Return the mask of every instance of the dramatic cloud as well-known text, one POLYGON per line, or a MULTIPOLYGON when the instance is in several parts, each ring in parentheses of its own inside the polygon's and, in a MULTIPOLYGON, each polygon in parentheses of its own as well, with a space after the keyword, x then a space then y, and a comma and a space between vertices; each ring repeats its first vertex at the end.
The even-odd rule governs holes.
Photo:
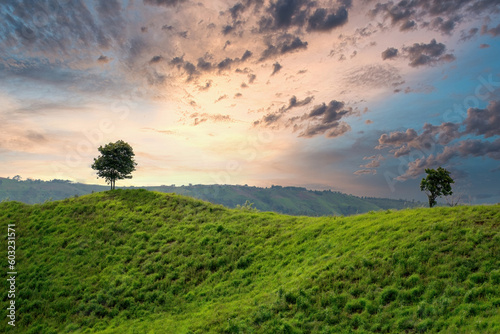
MULTIPOLYGON (((103 141, 125 136, 145 156, 162 156, 167 145, 175 158, 172 167, 182 173, 138 174, 130 185, 160 182, 214 182, 206 171, 194 173, 210 165, 213 170, 224 170, 227 161, 243 161, 245 157, 239 154, 240 141, 247 137, 261 156, 242 167, 241 173, 231 175, 231 181, 266 186, 271 182, 315 184, 325 182, 337 189, 364 195, 369 187, 373 194, 395 195, 387 191, 385 173, 401 161, 413 164, 402 178, 416 175, 426 166, 445 162, 451 168, 456 164, 471 174, 476 173, 468 159, 484 157, 486 171, 497 166, 497 141, 500 129, 498 104, 493 102, 485 108, 485 101, 500 98, 497 78, 491 79, 500 69, 494 53, 498 46, 500 2, 493 0, 412 0, 408 1, 380 0, 246 0, 224 1, 148 0, 37 1, 5 0, 0 3, 0 83, 0 122, 3 126, 1 149, 10 151, 0 159, 8 174, 34 170, 31 176, 50 178, 53 173, 49 169, 39 176, 36 172, 47 167, 34 161, 48 152, 46 159, 63 163, 68 155, 78 155, 79 144, 106 118, 114 120, 114 131, 97 136, 103 141), (296 171, 289 167, 299 160, 301 150, 313 151, 296 171), (378 139, 378 152, 394 158, 386 163, 380 155, 372 155, 378 139), (155 129, 159 123, 167 127, 163 130, 143 131, 138 129, 155 129), (193 162, 192 156, 201 156, 205 161, 193 162), (262 143, 263 134, 274 138, 262 143), (370 115, 360 118, 362 109, 370 115), (275 169, 278 164, 283 169, 278 174, 275 169)), ((91 157, 84 156, 79 166, 67 168, 66 178, 80 178, 84 182, 96 181, 86 163, 91 157)), ((413 196, 418 190, 401 196, 413 196)))
POLYGON ((452 159, 456 157, 466 158, 470 156, 475 157, 488 157, 495 160, 500 160, 500 138, 492 142, 477 140, 463 140, 458 144, 453 146, 445 147, 442 153, 435 156, 432 154, 427 157, 423 157, 409 162, 407 171, 403 174, 397 177, 396 179, 402 181, 412 178, 415 178, 423 174, 427 168, 434 168, 445 165, 452 159))
POLYGON ((309 17, 308 22, 308 29, 312 31, 328 31, 334 28, 341 26, 347 22, 348 16, 348 12, 345 7, 341 7, 334 13, 328 14, 328 11, 324 8, 317 8, 313 14, 309 17))
POLYGON ((411 154, 413 148, 422 154, 432 152, 426 157, 424 156, 413 161, 409 162, 407 171, 396 179, 403 180, 416 177, 423 173, 426 168, 433 168, 447 163, 455 157, 465 158, 469 156, 478 157, 489 157, 496 160, 500 160, 500 138, 493 141, 463 138, 471 135, 484 137, 485 139, 493 137, 500 136, 500 101, 492 101, 485 109, 473 108, 468 109, 466 119, 461 123, 453 123, 447 122, 437 126, 426 123, 423 128, 423 132, 419 135, 415 129, 408 129, 404 132, 393 132, 388 135, 383 133, 379 139, 379 145, 375 148, 380 149, 392 147, 391 153, 397 158, 411 154), (444 147, 441 153, 436 154, 440 147, 444 147), (448 145, 454 141, 458 141, 455 145, 448 145))
POLYGON ((280 63, 277 62, 273 64, 273 70, 271 76, 275 75, 277 73, 281 70, 282 66, 280 63))
POLYGON ((383 60, 390 59, 394 58, 398 56, 398 49, 394 48, 389 48, 382 52, 382 58, 383 60))
POLYGON ((258 121, 254 122, 254 125, 269 126, 277 122, 287 113, 294 108, 305 106, 312 102, 314 96, 307 97, 303 100, 298 100, 296 96, 292 96, 289 101, 288 105, 282 107, 277 111, 268 114, 258 121))
POLYGON ((410 62, 409 65, 412 67, 417 67, 425 65, 433 65, 437 63, 444 62, 450 62, 456 59, 453 54, 445 54, 446 50, 446 46, 441 43, 437 43, 434 38, 429 44, 421 43, 416 43, 409 47, 403 47, 403 52, 405 56, 409 58, 410 62))
POLYGON ((342 135, 351 130, 351 127, 346 123, 340 120, 344 117, 352 115, 353 111, 352 108, 346 108, 344 102, 340 102, 333 99, 327 106, 325 103, 315 106, 311 112, 302 116, 301 119, 302 122, 308 122, 304 129, 299 136, 304 137, 313 137, 317 135, 325 134, 329 138, 333 138, 342 135))
POLYGON ((491 0, 468 0, 452 1, 430 0, 428 1, 403 1, 395 2, 391 1, 384 3, 377 3, 374 9, 370 10, 371 17, 375 17, 379 15, 385 20, 390 20, 391 26, 399 26, 400 31, 404 31, 416 28, 419 23, 421 27, 433 30, 438 31, 444 34, 451 34, 457 25, 465 19, 483 12, 498 12, 500 5, 497 1, 491 0))
POLYGON ((467 117, 464 122, 464 124, 466 127, 466 133, 471 134, 484 136, 486 138, 491 138, 489 137, 500 135, 500 101, 493 101, 484 109, 473 108, 469 108, 467 112, 467 117))
POLYGON ((267 32, 277 30, 286 30, 293 27, 301 28, 306 27, 310 31, 328 31, 346 24, 348 17, 348 9, 351 5, 350 1, 340 1, 340 5, 335 10, 330 8, 317 7, 319 3, 302 0, 279 0, 275 2, 271 2, 266 11, 268 14, 261 17, 259 21, 259 32, 267 32))
POLYGON ((285 36, 280 36, 279 40, 275 45, 269 44, 266 49, 262 52, 260 60, 261 61, 274 57, 278 55, 281 55, 307 49, 308 42, 304 42, 298 37, 293 38, 291 35, 283 35, 285 36))
POLYGON ((251 51, 247 50, 246 50, 241 59, 242 62, 243 60, 243 62, 250 58, 253 54, 251 51))

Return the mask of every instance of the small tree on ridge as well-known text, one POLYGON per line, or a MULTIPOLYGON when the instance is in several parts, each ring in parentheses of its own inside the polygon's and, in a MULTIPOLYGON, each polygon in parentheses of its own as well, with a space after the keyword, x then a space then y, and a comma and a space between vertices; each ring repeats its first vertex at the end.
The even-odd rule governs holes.
POLYGON ((437 203, 436 198, 440 196, 446 196, 454 194, 453 193, 451 188, 451 184, 455 181, 449 176, 450 172, 440 166, 437 170, 433 169, 425 169, 426 174, 427 172, 427 177, 422 179, 420 185, 421 191, 425 191, 426 195, 428 196, 429 206, 432 207, 437 203))
POLYGON ((94 162, 91 167, 97 171, 97 176, 103 178, 111 185, 111 190, 115 189, 115 183, 117 179, 129 179, 133 177, 130 174, 134 171, 137 164, 134 160, 135 155, 131 146, 127 143, 121 140, 114 143, 110 143, 104 146, 100 146, 98 149, 101 154, 98 158, 94 158, 94 162))

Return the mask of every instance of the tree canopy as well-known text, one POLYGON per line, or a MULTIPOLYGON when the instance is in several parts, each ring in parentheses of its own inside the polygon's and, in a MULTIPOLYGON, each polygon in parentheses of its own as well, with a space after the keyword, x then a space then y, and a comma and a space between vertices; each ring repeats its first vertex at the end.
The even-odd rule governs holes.
POLYGON ((134 160, 135 155, 131 146, 122 140, 120 140, 114 143, 110 143, 104 146, 100 146, 98 149, 101 154, 98 158, 94 158, 92 169, 96 170, 98 177, 104 178, 111 186, 111 190, 115 189, 115 183, 117 179, 128 179, 132 178, 131 173, 134 171, 137 164, 134 160))
POLYGON ((436 198, 440 196, 447 196, 453 194, 451 186, 455 181, 450 177, 450 172, 440 166, 437 170, 433 169, 425 169, 426 174, 427 172, 427 177, 422 179, 420 185, 421 191, 425 191, 426 195, 428 196, 429 206, 432 207, 437 203, 436 198))

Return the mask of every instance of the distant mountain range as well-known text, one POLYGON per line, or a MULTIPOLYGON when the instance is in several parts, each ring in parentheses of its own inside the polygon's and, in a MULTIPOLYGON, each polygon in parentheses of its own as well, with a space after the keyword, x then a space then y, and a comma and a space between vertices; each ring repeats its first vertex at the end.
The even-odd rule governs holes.
MULTIPOLYGON (((389 199, 385 198, 359 197, 329 190, 323 191, 307 190, 307 188, 274 186, 267 188, 233 185, 210 185, 166 186, 162 185, 154 187, 128 187, 128 189, 144 189, 166 193, 175 193, 208 201, 215 204, 221 204, 230 208, 247 205, 262 211, 270 211, 292 215, 320 216, 333 215, 349 215, 374 211, 392 209, 400 209, 426 206, 421 202, 389 199)), ((108 190, 109 186, 91 185, 62 180, 43 181, 39 180, 25 180, 5 178, 0 178, 0 201, 10 200, 33 204, 79 196, 108 190)))

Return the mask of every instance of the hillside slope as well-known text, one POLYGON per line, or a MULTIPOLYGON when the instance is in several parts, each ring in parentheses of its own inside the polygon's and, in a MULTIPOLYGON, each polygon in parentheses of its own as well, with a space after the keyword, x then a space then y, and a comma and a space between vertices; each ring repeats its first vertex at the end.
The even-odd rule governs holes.
MULTIPOLYGON (((500 333, 500 205, 388 211, 348 217, 297 217, 230 209, 182 196, 138 190, 118 190, 32 206, 15 202, 0 203, 0 221, 5 232, 8 224, 16 224, 18 282, 16 300, 18 318, 15 329, 10 327, 5 319, 0 323, 0 332, 23 333, 369 333, 500 333)), ((5 311, 8 301, 5 293, 0 307, 5 311)), ((2 256, 2 269, 7 267, 6 258, 2 256)), ((6 249, 4 237, 1 249, 6 249)))
MULTIPOLYGON (((380 198, 362 198, 337 192, 328 191, 314 191, 303 188, 274 186, 267 188, 231 185, 191 185, 187 186, 172 186, 140 187, 149 190, 170 193, 175 193, 200 199, 231 208, 242 205, 247 201, 253 203, 255 208, 262 211, 271 211, 285 214, 314 216, 337 215, 349 215, 363 213, 373 210, 400 209, 411 207, 420 207, 425 205, 424 203, 380 198)), ((41 203, 51 200, 58 200, 108 190, 108 186, 90 185, 60 180, 45 181, 37 180, 29 180, 21 181, 10 179, 0 178, 0 201, 8 199, 29 204, 41 203)), ((127 189, 140 189, 132 187, 127 189)))

